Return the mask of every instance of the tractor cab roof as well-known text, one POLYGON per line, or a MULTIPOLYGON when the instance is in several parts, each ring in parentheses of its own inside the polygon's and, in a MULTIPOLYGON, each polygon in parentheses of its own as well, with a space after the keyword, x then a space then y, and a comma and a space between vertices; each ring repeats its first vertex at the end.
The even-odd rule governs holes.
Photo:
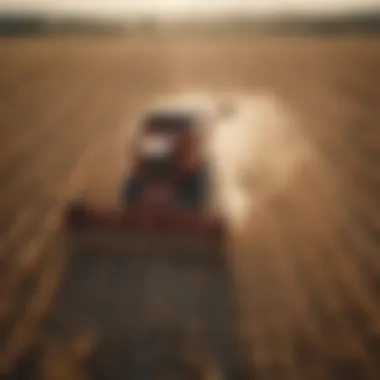
POLYGON ((143 121, 144 128, 149 131, 165 131, 174 133, 179 132, 184 132, 196 126, 199 122, 199 117, 198 113, 190 111, 178 110, 156 110, 148 113, 145 117, 143 121))
POLYGON ((195 122, 194 116, 190 113, 186 113, 178 111, 162 111, 158 112, 151 112, 145 117, 144 124, 148 126, 150 125, 167 127, 165 126, 171 126, 183 129, 187 128, 195 122))
POLYGON ((200 121, 210 117, 215 113, 215 102, 211 102, 208 98, 185 94, 171 97, 164 97, 159 99, 153 104, 148 112, 148 117, 156 117, 160 119, 169 119, 175 121, 181 121, 187 125, 200 123, 200 121))
POLYGON ((155 102, 151 106, 147 111, 142 121, 142 125, 145 131, 151 131, 175 133, 179 133, 189 131, 193 131, 197 133, 201 132, 205 126, 210 126, 214 125, 215 121, 227 116, 234 110, 230 102, 218 101, 211 97, 199 96, 192 94, 180 96, 166 97, 160 98, 155 102))

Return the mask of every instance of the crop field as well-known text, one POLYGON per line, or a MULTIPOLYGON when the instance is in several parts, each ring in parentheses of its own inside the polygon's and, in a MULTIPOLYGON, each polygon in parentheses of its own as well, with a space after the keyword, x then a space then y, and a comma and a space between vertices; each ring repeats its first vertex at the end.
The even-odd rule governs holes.
MULTIPOLYGON (((0 38, 0 378, 18 379, 198 379, 319 379, 380 379, 380 45, 377 37, 343 37, 337 38, 226 36, 221 37, 78 37, 0 38), (282 100, 296 121, 296 130, 309 141, 313 152, 312 169, 302 171, 287 189, 276 193, 251 213, 246 226, 234 234, 227 255, 214 263, 171 263, 105 255, 70 257, 62 247, 61 214, 73 196, 115 200, 128 160, 127 142, 145 105, 159 94, 191 89, 272 93, 282 100)), ((248 189, 255 195, 255 185, 248 189)))

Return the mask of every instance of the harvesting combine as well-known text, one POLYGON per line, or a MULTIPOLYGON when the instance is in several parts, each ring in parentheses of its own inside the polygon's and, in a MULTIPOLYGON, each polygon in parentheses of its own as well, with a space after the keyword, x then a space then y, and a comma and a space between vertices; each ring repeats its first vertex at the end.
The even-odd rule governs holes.
POLYGON ((115 206, 92 204, 87 204, 83 201, 74 201, 66 215, 66 223, 69 233, 70 251, 112 252, 131 252, 142 257, 146 255, 151 256, 156 254, 183 257, 187 254, 207 260, 215 256, 220 256, 224 243, 225 231, 223 217, 210 211, 209 204, 211 193, 209 165, 203 147, 203 139, 202 132, 208 128, 213 119, 204 109, 176 105, 172 106, 160 106, 148 111, 143 118, 131 146, 133 159, 131 172, 125 174, 121 187, 119 204, 115 206))

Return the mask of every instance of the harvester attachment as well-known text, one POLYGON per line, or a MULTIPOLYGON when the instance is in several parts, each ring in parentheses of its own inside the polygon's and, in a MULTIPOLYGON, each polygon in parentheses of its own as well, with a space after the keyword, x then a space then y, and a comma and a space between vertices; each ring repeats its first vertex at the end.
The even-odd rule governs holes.
POLYGON ((180 261, 188 259, 192 262, 213 262, 223 260, 225 244, 225 228, 222 219, 217 216, 197 211, 178 208, 168 209, 156 209, 142 205, 124 207, 116 206, 87 205, 81 202, 76 202, 70 206, 65 218, 70 252, 77 253, 132 254, 142 259, 165 258, 171 261, 180 261))

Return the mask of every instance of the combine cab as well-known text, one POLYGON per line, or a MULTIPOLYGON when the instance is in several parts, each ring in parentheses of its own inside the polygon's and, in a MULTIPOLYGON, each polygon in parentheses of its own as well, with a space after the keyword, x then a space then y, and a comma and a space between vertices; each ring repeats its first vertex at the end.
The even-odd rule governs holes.
POLYGON ((209 198, 209 177, 207 161, 203 152, 199 130, 205 127, 207 120, 202 113, 189 110, 160 109, 147 113, 132 144, 133 154, 132 172, 127 174, 121 187, 119 205, 92 205, 76 200, 70 207, 66 215, 66 223, 69 234, 70 251, 90 250, 97 252, 124 251, 129 254, 135 254, 143 257, 155 254, 186 257, 188 255, 208 260, 221 254, 224 237, 224 223, 220 217, 211 213, 208 208, 209 198))

